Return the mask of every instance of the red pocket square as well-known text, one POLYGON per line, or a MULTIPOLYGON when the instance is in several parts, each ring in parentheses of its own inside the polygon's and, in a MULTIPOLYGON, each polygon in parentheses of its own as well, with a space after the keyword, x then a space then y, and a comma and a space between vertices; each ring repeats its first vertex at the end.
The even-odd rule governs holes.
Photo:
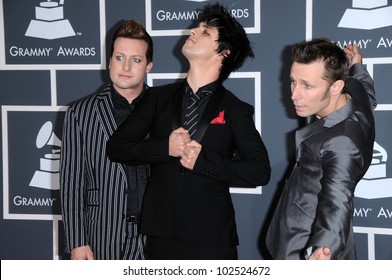
POLYGON ((218 117, 214 118, 210 123, 211 124, 225 124, 226 122, 224 118, 224 110, 220 112, 219 113, 218 117))

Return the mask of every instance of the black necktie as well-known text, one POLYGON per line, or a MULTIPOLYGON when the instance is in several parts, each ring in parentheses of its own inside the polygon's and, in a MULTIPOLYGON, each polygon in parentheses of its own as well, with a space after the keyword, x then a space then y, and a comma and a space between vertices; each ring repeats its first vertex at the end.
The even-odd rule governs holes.
POLYGON ((186 92, 185 96, 187 96, 185 112, 184 119, 184 128, 187 129, 191 137, 196 131, 198 126, 198 122, 200 118, 199 113, 199 107, 206 105, 201 105, 208 100, 208 96, 213 92, 209 89, 200 89, 194 94, 192 90, 188 85, 186 88, 186 92))
POLYGON ((192 137, 192 136, 195 132, 197 128, 198 116, 198 103, 200 99, 198 95, 191 93, 191 96, 188 98, 184 122, 184 128, 188 130, 190 136, 192 137))

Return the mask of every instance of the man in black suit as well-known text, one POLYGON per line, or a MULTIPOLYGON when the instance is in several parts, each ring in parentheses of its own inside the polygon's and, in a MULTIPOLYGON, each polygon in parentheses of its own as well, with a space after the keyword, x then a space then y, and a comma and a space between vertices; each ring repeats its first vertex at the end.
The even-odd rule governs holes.
POLYGON ((353 201, 355 188, 366 172, 372 160, 375 132, 374 119, 372 110, 376 105, 373 81, 361 62, 362 57, 356 45, 349 45, 343 50, 328 39, 320 38, 297 44, 293 50, 293 63, 290 72, 292 99, 298 116, 305 117, 315 116, 315 120, 296 132, 297 158, 296 165, 287 181, 268 231, 266 242, 273 259, 356 259, 356 255, 353 228, 353 201))
POLYGON ((234 210, 229 190, 232 185, 248 187, 268 184, 270 177, 270 167, 268 153, 253 120, 254 110, 252 106, 239 100, 235 95, 223 87, 222 83, 230 74, 241 66, 247 57, 254 56, 250 43, 242 26, 219 4, 205 7, 202 12, 199 25, 191 30, 189 37, 183 46, 182 52, 189 62, 190 66, 187 76, 182 82, 152 88, 133 113, 119 128, 109 140, 107 147, 108 155, 112 160, 130 163, 151 163, 151 176, 148 183, 142 206, 141 232, 148 235, 147 247, 149 259, 237 259, 238 236, 237 235, 234 210), (143 141, 144 135, 151 131, 151 139, 143 141))

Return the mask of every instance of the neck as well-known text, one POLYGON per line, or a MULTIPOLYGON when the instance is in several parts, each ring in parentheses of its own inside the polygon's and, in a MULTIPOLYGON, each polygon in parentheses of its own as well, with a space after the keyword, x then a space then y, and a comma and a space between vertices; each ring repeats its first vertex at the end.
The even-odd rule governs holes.
POLYGON ((136 88, 130 88, 124 89, 120 88, 115 85, 114 86, 118 93, 126 99, 130 105, 132 103, 134 99, 136 99, 142 91, 144 86, 142 83, 141 85, 136 88))
POLYGON ((346 105, 350 102, 351 98, 351 96, 350 95, 346 93, 343 93, 338 96, 335 97, 326 110, 323 110, 321 114, 317 114, 316 117, 319 119, 328 115, 338 110, 346 105))
POLYGON ((208 68, 206 69, 191 67, 188 72, 187 75, 187 81, 190 87, 192 88, 193 92, 195 92, 201 87, 215 81, 219 78, 219 71, 216 70, 212 68, 208 68))
POLYGON ((351 96, 350 95, 346 93, 342 93, 339 97, 337 104, 337 109, 340 109, 341 108, 347 104, 348 104, 351 99, 351 96))

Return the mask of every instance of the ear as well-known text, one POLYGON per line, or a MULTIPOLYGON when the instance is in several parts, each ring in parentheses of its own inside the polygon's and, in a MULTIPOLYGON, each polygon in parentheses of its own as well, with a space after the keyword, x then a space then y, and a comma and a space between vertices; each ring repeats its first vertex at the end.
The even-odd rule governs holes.
POLYGON ((151 71, 153 66, 153 62, 152 61, 148 63, 146 69, 146 74, 150 72, 151 71))
POLYGON ((344 89, 345 83, 343 80, 338 80, 336 81, 331 85, 330 90, 331 95, 337 95, 343 93, 342 90, 344 89))
POLYGON ((230 55, 230 51, 228 50, 224 50, 219 54, 223 57, 228 57, 230 55))
POLYGON ((228 50, 223 50, 222 52, 217 54, 217 59, 221 60, 221 61, 225 58, 230 54, 230 51, 228 50))
POLYGON ((108 69, 110 69, 112 60, 112 58, 110 56, 109 62, 108 69))

